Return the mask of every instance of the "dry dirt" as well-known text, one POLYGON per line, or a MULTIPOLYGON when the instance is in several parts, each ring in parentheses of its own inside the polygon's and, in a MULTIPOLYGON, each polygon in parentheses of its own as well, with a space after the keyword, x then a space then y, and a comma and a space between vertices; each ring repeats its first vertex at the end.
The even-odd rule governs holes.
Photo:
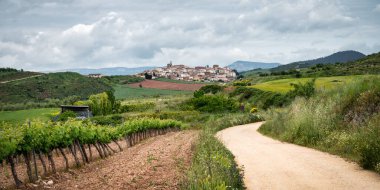
POLYGON ((140 83, 141 84, 143 88, 152 88, 170 90, 175 90, 194 91, 200 89, 205 84, 184 84, 180 83, 168 82, 152 80, 144 80, 144 81, 137 83, 130 84, 129 86, 134 87, 139 87, 140 83))
MULTIPOLYGON (((113 155, 105 159, 98 159, 79 168, 71 168, 69 171, 63 172, 63 159, 55 158, 58 169, 62 171, 50 176, 34 184, 27 184, 25 189, 115 189, 179 189, 179 183, 184 177, 186 169, 190 166, 192 151, 192 146, 196 139, 197 135, 197 131, 183 131, 179 132, 172 132, 159 136, 150 138, 128 149, 125 142, 121 141, 120 142, 124 150, 113 155), (54 184, 47 184, 49 182, 54 184)), ((0 176, 1 186, 11 188, 13 187, 8 184, 13 184, 10 175, 7 180, 0 176), (6 182, 8 186, 3 186, 6 182)), ((21 178, 26 178, 24 165, 20 164, 17 168, 21 178)), ((70 161, 70 165, 75 165, 72 156, 68 154, 70 161)), ((92 149, 94 157, 98 157, 94 148, 92 149)), ((112 144, 113 149, 118 150, 116 145, 112 144)), ((0 171, 1 176, 4 172, 0 171)), ((43 171, 41 167, 39 171, 43 171)))
POLYGON ((238 126, 226 129, 217 133, 217 136, 236 157, 237 163, 244 168, 244 181, 248 189, 335 189, 380 189, 380 175, 373 172, 364 170, 354 163, 346 161, 342 158, 312 149, 278 141, 262 135, 257 130, 262 123, 251 124, 238 126))

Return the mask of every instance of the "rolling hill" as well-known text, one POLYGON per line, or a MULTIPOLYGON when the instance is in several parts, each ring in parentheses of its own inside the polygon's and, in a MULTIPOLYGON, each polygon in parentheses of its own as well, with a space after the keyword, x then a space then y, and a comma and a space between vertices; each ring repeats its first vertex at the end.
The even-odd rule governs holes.
POLYGON ((348 51, 343 51, 332 54, 328 56, 315 59, 311 60, 301 61, 290 63, 285 65, 281 65, 277 67, 270 69, 272 72, 276 72, 289 70, 294 69, 306 68, 319 64, 328 64, 341 63, 345 63, 355 61, 365 57, 365 55, 359 52, 350 50, 348 51))
POLYGON ((37 102, 49 99, 62 99, 71 96, 75 95, 81 98, 86 98, 90 95, 106 91, 112 89, 112 87, 104 82, 100 79, 94 79, 83 76, 77 73, 67 72, 61 73, 52 73, 32 78, 25 80, 14 81, 7 83, 0 84, 0 102, 4 103, 8 103, 37 102))
POLYGON ((246 71, 260 68, 263 69, 273 68, 278 66, 281 64, 277 63, 269 63, 259 62, 241 61, 237 61, 227 66, 228 67, 232 69, 236 69, 238 72, 242 72, 246 71))
POLYGON ((0 83, 4 83, 8 81, 16 80, 20 79, 34 76, 39 75, 43 74, 42 73, 34 72, 19 70, 11 68, 0 68, 0 83))

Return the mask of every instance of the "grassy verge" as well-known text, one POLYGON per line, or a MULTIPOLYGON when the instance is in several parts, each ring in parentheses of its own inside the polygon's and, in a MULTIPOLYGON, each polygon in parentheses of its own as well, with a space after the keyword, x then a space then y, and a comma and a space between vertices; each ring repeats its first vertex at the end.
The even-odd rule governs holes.
POLYGON ((379 75, 356 80, 347 85, 331 90, 319 92, 316 96, 309 99, 297 98, 290 106, 283 109, 273 109, 268 112, 267 118, 271 118, 258 130, 264 134, 289 142, 318 149, 342 156, 351 160, 358 162, 363 168, 374 170, 380 173, 380 79, 379 75))
POLYGON ((238 167, 231 152, 225 148, 223 144, 215 138, 214 134, 218 131, 231 126, 249 123, 257 121, 257 117, 249 114, 220 114, 218 115, 211 115, 205 123, 203 130, 195 147, 195 151, 191 167, 188 173, 187 179, 183 183, 183 189, 197 190, 200 189, 208 190, 221 189, 245 189, 242 177, 243 173, 241 168, 238 167))

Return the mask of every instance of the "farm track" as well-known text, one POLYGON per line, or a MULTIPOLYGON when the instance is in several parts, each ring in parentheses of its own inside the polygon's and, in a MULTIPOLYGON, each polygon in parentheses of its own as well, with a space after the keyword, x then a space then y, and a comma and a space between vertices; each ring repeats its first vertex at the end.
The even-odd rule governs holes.
MULTIPOLYGON (((35 184, 28 184, 23 189, 119 189, 179 189, 179 183, 185 174, 184 171, 190 166, 191 158, 192 146, 196 139, 198 131, 181 131, 179 132, 172 132, 145 140, 135 146, 128 148, 125 141, 119 141, 124 150, 113 155, 105 159, 100 159, 95 148, 92 148, 93 155, 96 160, 77 169, 73 168, 69 169, 69 171, 63 172, 64 166, 64 162, 62 157, 57 157, 54 153, 57 169, 61 171, 40 181, 35 184), (46 184, 50 179, 54 184, 46 184)), ((10 176, 6 178, 3 171, 0 171, 0 189, 6 187, 12 187, 13 182, 10 176)), ((20 179, 27 179, 24 164, 19 164, 16 169, 21 172, 20 179)), ((74 159, 68 155, 70 166, 75 165, 74 159)), ((118 151, 117 145, 113 143, 111 147, 118 151)), ((42 167, 39 163, 39 171, 42 171, 42 167)))
POLYGON ((27 79, 41 76, 44 74, 39 74, 41 75, 35 75, 27 77, 17 79, 6 81, 1 81, 0 83, 3 84, 15 81, 18 81, 27 79))
POLYGON ((337 156, 332 155, 312 149, 278 141, 262 135, 257 130, 263 123, 256 123, 232 127, 218 132, 217 136, 234 155, 238 165, 243 166, 244 170, 244 181, 248 189, 346 189, 380 189, 380 175, 370 171, 364 170, 355 163, 348 162, 337 156))
POLYGON ((205 84, 188 84, 169 82, 160 81, 150 80, 144 80, 144 81, 137 83, 129 84, 129 86, 139 88, 140 85, 140 83, 143 88, 151 88, 169 90, 177 90, 190 91, 194 91, 200 89, 205 84))

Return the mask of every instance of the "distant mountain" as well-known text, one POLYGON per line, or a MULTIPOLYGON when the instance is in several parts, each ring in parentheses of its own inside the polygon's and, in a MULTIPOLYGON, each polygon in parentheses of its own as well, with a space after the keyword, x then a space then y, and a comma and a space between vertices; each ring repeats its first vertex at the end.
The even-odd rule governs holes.
POLYGON ((276 67, 280 65, 279 63, 269 63, 259 62, 241 61, 237 61, 227 66, 228 67, 232 69, 236 69, 239 72, 241 72, 255 69, 260 68, 265 69, 272 68, 276 67))
POLYGON ((333 64, 338 62, 341 63, 345 63, 358 60, 366 56, 362 53, 355 51, 350 50, 348 51, 343 51, 332 54, 328 56, 315 59, 311 60, 301 61, 290 63, 285 65, 281 65, 275 68, 272 68, 271 71, 274 72, 283 71, 293 69, 305 68, 313 66, 319 64, 333 64))
POLYGON ((94 73, 111 76, 112 75, 133 75, 139 73, 140 73, 146 70, 150 70, 155 68, 157 67, 152 67, 148 66, 146 67, 137 67, 133 68, 119 67, 101 68, 97 69, 92 69, 80 68, 61 70, 64 71, 75 72, 79 73, 83 75, 94 74, 94 73))

